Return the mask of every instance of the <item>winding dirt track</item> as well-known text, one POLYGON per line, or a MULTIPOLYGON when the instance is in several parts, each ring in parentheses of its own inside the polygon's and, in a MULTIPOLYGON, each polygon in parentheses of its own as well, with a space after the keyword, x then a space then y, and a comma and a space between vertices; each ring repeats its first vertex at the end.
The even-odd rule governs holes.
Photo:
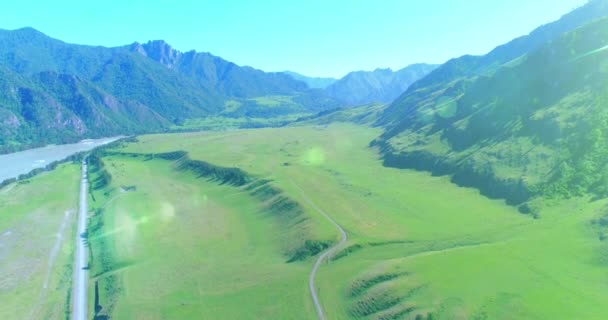
POLYGON ((307 195, 302 188, 292 181, 291 182, 299 191, 305 202, 311 206, 333 224, 339 232, 341 236, 341 238, 339 242, 325 251, 317 258, 309 277, 309 289, 319 320, 326 320, 326 318, 315 287, 315 280, 317 272, 321 265, 328 257, 332 255, 341 247, 345 244, 348 239, 348 236, 344 229, 332 218, 327 213, 317 206, 314 203, 307 195))

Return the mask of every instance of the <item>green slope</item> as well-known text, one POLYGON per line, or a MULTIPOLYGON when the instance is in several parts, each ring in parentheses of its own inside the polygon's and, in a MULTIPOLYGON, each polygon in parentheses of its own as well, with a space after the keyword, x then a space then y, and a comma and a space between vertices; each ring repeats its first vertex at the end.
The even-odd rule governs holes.
MULTIPOLYGON (((606 100, 605 88, 608 83, 606 51, 597 50, 607 45, 608 19, 600 19, 575 30, 516 60, 489 74, 466 79, 457 79, 446 85, 410 92, 386 110, 381 121, 392 119, 390 123, 385 122, 386 132, 373 143, 383 148, 386 165, 431 170, 437 174, 450 174, 455 183, 480 188, 487 196, 504 198, 513 204, 520 204, 538 195, 555 196, 581 195, 589 192, 605 197, 604 177, 605 159, 604 153, 606 100)), ((527 212, 531 209, 526 205, 523 210, 527 212)))
POLYGON ((453 86, 455 81, 490 74, 502 65, 533 51, 564 34, 603 16, 608 15, 608 0, 591 0, 586 4, 563 16, 559 20, 542 26, 534 30, 528 35, 517 38, 496 48, 487 54, 482 56, 467 55, 452 59, 434 70, 430 74, 411 85, 389 108, 379 123, 387 126, 398 126, 399 121, 407 114, 409 109, 415 105, 422 104, 428 99, 453 86))

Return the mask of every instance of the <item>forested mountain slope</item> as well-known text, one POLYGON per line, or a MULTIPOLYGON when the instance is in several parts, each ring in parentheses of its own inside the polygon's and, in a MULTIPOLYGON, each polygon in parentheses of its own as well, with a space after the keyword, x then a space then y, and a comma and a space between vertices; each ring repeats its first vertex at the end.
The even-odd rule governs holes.
MULTIPOLYGON (((521 204, 536 196, 568 196, 592 193, 598 196, 608 195, 608 74, 608 17, 584 25, 499 68, 495 72, 453 81, 448 85, 425 89, 410 90, 384 113, 384 124, 388 130, 374 144, 382 147, 386 165, 430 170, 437 174, 451 174, 456 183, 480 188, 487 195, 506 199, 513 204, 521 204)), ((575 14, 607 2, 595 1, 575 14)))
POLYGON ((233 117, 267 117, 308 114, 344 105, 317 89, 312 91, 304 82, 298 81, 283 73, 268 73, 249 67, 242 67, 211 54, 192 51, 184 53, 177 51, 162 40, 113 48, 70 44, 52 38, 32 28, 13 30, 0 30, 0 67, 2 90, 0 94, 0 114, 3 119, 0 123, 0 153, 43 144, 70 142, 84 138, 161 131, 185 120, 212 116, 233 117))

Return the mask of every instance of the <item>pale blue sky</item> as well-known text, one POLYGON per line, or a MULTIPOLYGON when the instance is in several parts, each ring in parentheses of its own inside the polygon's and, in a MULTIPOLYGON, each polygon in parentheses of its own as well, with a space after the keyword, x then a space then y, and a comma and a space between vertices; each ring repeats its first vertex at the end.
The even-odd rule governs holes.
POLYGON ((3 6, 0 12, 0 28, 9 29, 31 26, 53 37, 72 43, 115 46, 161 38, 183 52, 192 49, 209 52, 241 65, 249 65, 268 71, 292 70, 311 76, 341 76, 352 70, 370 70, 380 67, 400 68, 415 62, 443 63, 450 58, 466 54, 482 54, 515 37, 526 34, 538 26, 554 20, 576 7, 584 4, 587 0, 299 0, 295 1, 265 0, 189 0, 185 1, 123 0, 90 1, 86 0, 19 0, 3 6))

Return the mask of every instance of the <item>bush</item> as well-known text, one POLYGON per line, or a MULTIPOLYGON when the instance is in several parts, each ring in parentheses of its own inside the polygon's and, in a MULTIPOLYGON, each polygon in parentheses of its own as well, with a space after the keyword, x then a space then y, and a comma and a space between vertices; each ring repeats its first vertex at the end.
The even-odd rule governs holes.
POLYGON ((333 259, 334 261, 347 256, 363 248, 364 247, 360 244, 356 244, 352 245, 339 252, 339 253, 332 257, 332 261, 333 259))
POLYGON ((327 241, 311 240, 305 240, 304 245, 297 249, 295 251, 287 262, 290 263, 297 261, 302 261, 309 257, 314 256, 326 249, 330 246, 331 242, 327 241))

